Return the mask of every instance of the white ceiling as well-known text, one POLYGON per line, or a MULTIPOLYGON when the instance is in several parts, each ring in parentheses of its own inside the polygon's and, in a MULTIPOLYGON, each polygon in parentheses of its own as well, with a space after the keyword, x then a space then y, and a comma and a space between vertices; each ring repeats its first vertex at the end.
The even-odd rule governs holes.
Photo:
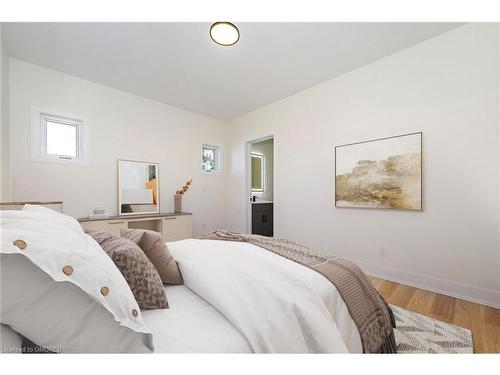
POLYGON ((4 23, 3 33, 9 54, 16 58, 185 109, 224 120, 228 120, 278 100, 457 27, 457 23, 238 23, 241 34, 241 40, 233 47, 221 47, 211 41, 208 34, 210 24, 205 23, 4 23))

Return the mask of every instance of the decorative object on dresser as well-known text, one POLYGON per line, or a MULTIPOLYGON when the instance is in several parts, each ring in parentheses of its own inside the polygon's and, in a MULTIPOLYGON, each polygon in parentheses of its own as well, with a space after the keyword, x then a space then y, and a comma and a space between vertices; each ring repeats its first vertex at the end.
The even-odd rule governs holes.
POLYGON ((127 229, 143 229, 155 231, 160 233, 163 240, 168 242, 181 240, 183 239, 192 238, 192 213, 162 213, 146 215, 126 216, 112 216, 105 220, 84 218, 78 219, 81 225, 85 230, 90 229, 109 232, 117 235, 121 235, 121 231, 127 229))
POLYGON ((422 132, 407 134, 354 143, 335 147, 335 207, 368 208, 397 209, 406 210, 422 210, 422 132))
POLYGON ((105 212, 107 211, 103 208, 95 208, 91 214, 89 214, 89 218, 92 219, 108 219, 110 215, 105 212))
POLYGON ((192 179, 188 180, 182 188, 176 191, 176 193, 174 196, 174 213, 178 213, 182 212, 182 197, 189 189, 192 183, 192 179))
POLYGON ((159 164, 155 163, 125 160, 118 160, 118 215, 151 214, 160 213, 159 174, 159 164))

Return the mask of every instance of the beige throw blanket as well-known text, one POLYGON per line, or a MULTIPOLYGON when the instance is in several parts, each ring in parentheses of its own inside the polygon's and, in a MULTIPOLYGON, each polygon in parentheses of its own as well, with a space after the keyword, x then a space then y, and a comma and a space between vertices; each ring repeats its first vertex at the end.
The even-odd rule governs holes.
POLYGON ((201 239, 247 242, 265 249, 310 268, 318 272, 329 280, 336 288, 345 302, 349 312, 359 331, 364 353, 396 353, 396 346, 393 329, 395 325, 394 317, 390 308, 374 287, 371 282, 360 268, 349 261, 336 257, 325 257, 300 244, 287 240, 220 230, 207 233, 201 236, 201 239))

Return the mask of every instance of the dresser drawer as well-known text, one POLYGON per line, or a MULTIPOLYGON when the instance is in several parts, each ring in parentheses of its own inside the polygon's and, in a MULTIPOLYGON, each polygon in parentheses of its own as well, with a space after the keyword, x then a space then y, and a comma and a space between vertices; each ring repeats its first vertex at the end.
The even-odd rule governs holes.
POLYGON ((160 233, 164 241, 175 241, 190 238, 192 238, 192 214, 180 214, 166 213, 155 215, 132 215, 124 217, 112 217, 105 220, 96 220, 80 219, 80 223, 84 230, 95 230, 107 232, 120 236, 122 230, 129 229, 140 229, 156 231, 160 233))
POLYGON ((192 238, 192 215, 181 215, 177 216, 163 217, 162 230, 162 234, 163 240, 168 242, 192 238))
POLYGON ((117 219, 115 220, 108 220, 96 221, 82 222, 81 224, 84 230, 95 230, 108 232, 112 233, 116 235, 121 235, 121 229, 127 229, 128 227, 127 221, 123 220, 117 219))

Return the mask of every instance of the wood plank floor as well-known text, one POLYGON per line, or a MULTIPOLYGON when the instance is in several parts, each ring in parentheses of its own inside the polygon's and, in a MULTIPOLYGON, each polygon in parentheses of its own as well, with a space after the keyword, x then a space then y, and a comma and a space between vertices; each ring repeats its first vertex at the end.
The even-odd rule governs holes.
POLYGON ((439 320, 472 330, 474 353, 500 353, 500 310, 490 307, 408 286, 385 280, 373 277, 370 277, 374 285, 384 297, 388 303, 439 320))

